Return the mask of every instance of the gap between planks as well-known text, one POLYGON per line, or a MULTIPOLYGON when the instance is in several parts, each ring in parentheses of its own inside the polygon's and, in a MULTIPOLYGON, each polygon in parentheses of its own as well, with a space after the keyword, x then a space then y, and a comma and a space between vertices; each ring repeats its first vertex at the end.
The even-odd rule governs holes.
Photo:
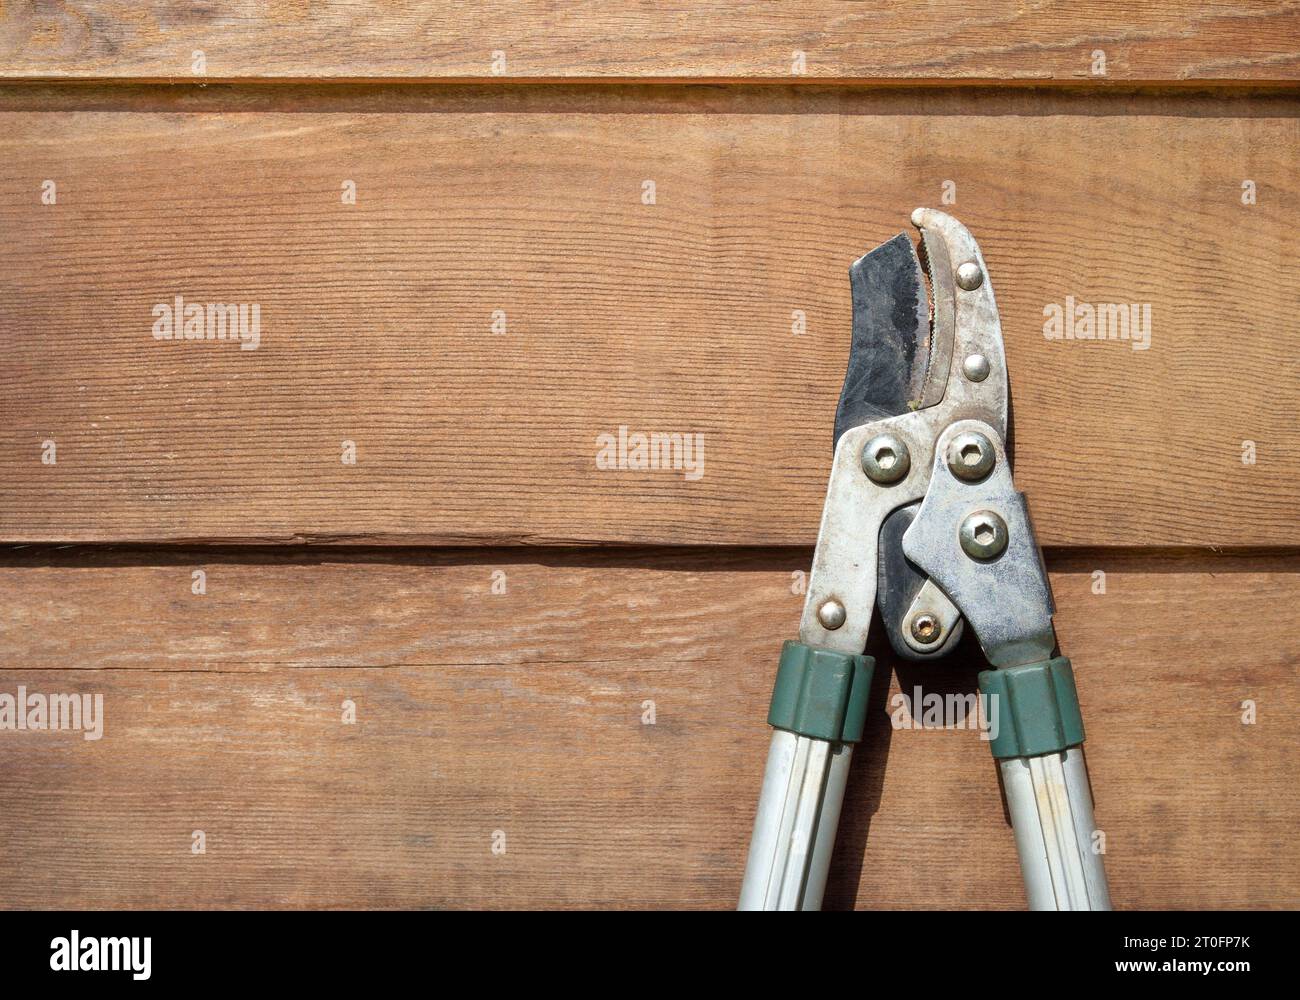
POLYGON ((957 85, 945 80, 924 87, 913 81, 884 85, 845 81, 838 86, 822 81, 794 84, 787 81, 541 81, 233 81, 115 81, 46 80, 29 82, 0 81, 0 111, 245 112, 437 112, 618 113, 751 114, 774 113, 961 116, 1153 115, 1199 117, 1297 117, 1300 84, 1292 82, 1208 85, 1201 81, 1178 86, 1117 84, 1100 88, 1075 84, 957 85))

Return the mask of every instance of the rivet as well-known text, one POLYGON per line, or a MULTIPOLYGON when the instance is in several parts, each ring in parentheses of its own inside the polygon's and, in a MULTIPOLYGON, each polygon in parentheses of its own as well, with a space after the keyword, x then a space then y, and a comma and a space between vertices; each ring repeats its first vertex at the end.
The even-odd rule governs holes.
POLYGON ((833 631, 843 626, 846 620, 846 609, 840 601, 832 598, 824 602, 817 611, 819 621, 825 629, 833 631))
POLYGON ((984 381, 990 373, 990 364, 987 357, 977 352, 966 357, 963 362, 963 373, 969 381, 978 383, 984 381))
POLYGON ((959 266, 956 273, 957 284, 963 289, 969 291, 977 289, 983 282, 983 272, 979 265, 972 261, 966 261, 959 266))

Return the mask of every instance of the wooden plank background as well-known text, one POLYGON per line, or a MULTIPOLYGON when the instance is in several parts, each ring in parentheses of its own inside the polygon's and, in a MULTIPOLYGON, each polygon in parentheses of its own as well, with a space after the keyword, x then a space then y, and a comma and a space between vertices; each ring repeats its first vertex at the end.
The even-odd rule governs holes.
MULTIPOLYGON (((9 610, 0 640, 24 669, 0 671, 7 690, 22 679, 31 690, 104 694, 104 735, 10 733, 0 740, 0 791, 8 804, 0 832, 0 858, 43 860, 5 873, 8 905, 261 906, 724 906, 734 904, 769 732, 764 723, 775 639, 795 633, 800 603, 790 584, 811 557, 807 550, 712 551, 392 553, 80 552, 13 554, 0 567, 0 602, 9 610), (207 572, 207 595, 190 592, 193 569, 207 572), (192 831, 205 831, 207 853, 191 854, 192 831), (342 724, 344 699, 356 703, 357 724, 342 724), (495 830, 505 831, 506 854, 491 853, 495 830), (505 573, 505 593, 492 594, 493 573, 505 573), (646 700, 654 702, 655 724, 642 723, 646 700)), ((1300 580, 1293 560, 1206 557, 1154 558, 1081 553, 1052 560, 1061 641, 1075 661, 1089 735, 1088 752, 1116 906, 1295 906, 1300 864, 1293 837, 1300 792, 1284 774, 1300 750, 1292 644, 1260 644, 1255 617, 1268 605, 1277 636, 1300 630, 1300 580), (1093 571, 1106 567, 1106 594, 1093 594, 1093 571), (1258 721, 1243 725, 1241 703, 1255 701, 1258 721)), ((906 665, 883 650, 866 741, 857 755, 828 905, 885 907, 1024 906, 1017 864, 988 750, 973 731, 891 729, 889 698, 901 689, 972 693, 980 659, 968 649, 941 666, 906 665)))
POLYGON ((531 78, 788 78, 795 70, 795 52, 805 53, 803 74, 812 77, 921 80, 1295 80, 1300 77, 1300 57, 1294 49, 1300 14, 1292 3, 1234 0, 1206 5, 1160 0, 1117 9, 1103 0, 1025 4, 1008 0, 878 4, 811 0, 789 2, 645 3, 627 0, 557 4, 536 0, 468 4, 422 3, 417 0, 142 5, 128 0, 71 0, 59 4, 8 2, 0 29, 0 75, 12 78, 188 78, 194 75, 193 52, 204 52, 203 75, 225 79, 310 78, 472 78, 498 75, 531 78), (1095 51, 1107 53, 1104 75, 1095 69, 1095 51))
POLYGON ((1018 472, 1046 545, 1290 545, 1300 496, 1300 453, 1292 446, 1300 290, 1291 273, 1300 252, 1300 124, 1291 98, 1245 99, 1193 116, 1175 99, 1140 101, 1131 114, 1103 114, 1105 99, 1060 96, 1038 116, 952 94, 941 113, 922 113, 914 97, 823 94, 804 103, 753 91, 699 109, 687 88, 642 103, 635 93, 589 89, 520 101, 471 90, 426 112, 350 113, 317 110, 197 113, 17 111, 0 114, 0 154, 15 165, 0 182, 0 223, 10 233, 0 283, 15 341, 0 381, 0 532, 16 541, 182 540, 443 543, 811 544, 816 538, 850 322, 847 263, 908 225, 906 206, 937 202, 946 181, 955 185, 961 217, 980 238, 1001 306, 1015 392, 1018 472), (155 341, 153 305, 181 295, 194 302, 259 302, 261 346, 155 341), (620 428, 704 435, 703 476, 597 469, 597 437, 620 428), (1150 345, 1044 339, 1044 307, 1066 301, 1150 303, 1150 345), (45 178, 57 179, 59 203, 45 206, 37 195, 45 178), (1256 182, 1260 202, 1242 205, 1242 178, 1256 182), (41 465, 45 440, 57 443, 58 465, 41 465), (341 464, 342 441, 356 443, 357 465, 341 464), (357 205, 340 201, 345 179, 357 182, 357 205), (656 204, 642 204, 642 180, 656 182, 656 204), (1257 464, 1242 465, 1245 440, 1255 441, 1257 464))
MULTIPOLYGON (((1016 470, 1048 552, 1062 649, 1076 662, 1113 897, 1121 908, 1300 906, 1295 716, 1300 639, 1297 421, 1300 12, 1288 3, 955 5, 771 4, 136 4, 6 3, 0 29, 0 689, 103 694, 105 736, 0 731, 0 905, 11 907, 728 907, 735 904, 768 735, 763 720, 779 643, 794 635, 830 461, 830 429, 849 339, 848 263, 903 228, 915 204, 949 207, 981 240, 1001 309, 1013 387, 1016 470), (261 345, 156 342, 151 308, 174 298, 260 303, 261 345), (1067 300, 1151 304, 1151 345, 1047 341, 1043 307, 1067 300), (596 436, 619 429, 705 435, 705 474, 598 470, 596 436)), ((889 699, 901 690, 973 691, 979 656, 969 643, 947 664, 921 668, 881 656, 867 739, 855 762, 827 904, 836 907, 1022 907, 1025 899, 991 760, 974 732, 891 728, 889 699)))

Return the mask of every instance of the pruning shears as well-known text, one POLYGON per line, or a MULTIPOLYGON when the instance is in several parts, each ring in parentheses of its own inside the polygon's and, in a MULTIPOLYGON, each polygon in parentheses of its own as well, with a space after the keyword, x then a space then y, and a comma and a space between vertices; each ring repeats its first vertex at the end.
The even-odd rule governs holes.
POLYGON ((984 259, 972 233, 947 213, 921 207, 910 218, 921 234, 920 252, 902 232, 850 266, 853 315, 849 362, 834 422, 834 459, 797 641, 784 643, 767 722, 774 727, 740 899, 740 909, 817 909, 821 906, 853 748, 862 738, 874 660, 864 652, 876 608, 893 651, 908 660, 929 661, 949 654, 969 626, 990 666, 979 675, 980 695, 997 701, 998 733, 989 741, 1000 775, 1031 909, 1110 909, 1110 900, 1082 746, 1084 733, 1071 663, 1057 649, 1050 587, 1024 495, 1015 489, 1007 447, 1009 385, 999 317, 984 259))

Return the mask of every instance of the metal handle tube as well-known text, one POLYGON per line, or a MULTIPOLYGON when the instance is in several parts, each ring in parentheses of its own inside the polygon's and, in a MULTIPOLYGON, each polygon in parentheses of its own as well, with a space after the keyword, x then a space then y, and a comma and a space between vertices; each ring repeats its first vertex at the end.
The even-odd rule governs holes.
POLYGON ((739 910, 817 910, 822 901, 852 753, 850 744, 836 744, 778 729, 773 732, 739 903, 739 910))
POLYGON ((741 910, 787 910, 820 908, 828 872, 854 742, 861 740, 874 664, 873 658, 790 641, 783 645, 768 718, 773 731, 739 903, 741 910))
POLYGON ((1110 900, 1101 854, 1096 850, 1096 826, 1083 751, 1084 729, 1071 663, 1065 657, 983 672, 979 676, 981 693, 1000 721, 989 745, 999 767, 1031 910, 1109 910, 1110 900))
POLYGON ((1110 910, 1111 904, 1102 858, 1095 842, 1096 825, 1083 750, 1077 746, 1062 751, 1035 756, 1008 758, 998 761, 1031 910, 1110 910))

